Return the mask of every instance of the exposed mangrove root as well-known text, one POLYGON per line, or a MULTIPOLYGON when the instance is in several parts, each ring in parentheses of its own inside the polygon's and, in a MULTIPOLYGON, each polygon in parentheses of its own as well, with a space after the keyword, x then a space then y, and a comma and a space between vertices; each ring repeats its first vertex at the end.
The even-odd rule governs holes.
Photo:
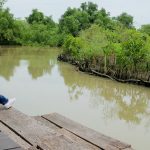
POLYGON ((92 74, 93 72, 94 74, 99 76, 108 78, 112 80, 116 80, 115 79, 108 75, 101 73, 94 71, 96 70, 91 70, 92 74))
POLYGON ((117 77, 112 77, 108 75, 101 73, 98 72, 94 70, 91 70, 92 73, 99 76, 109 78, 109 79, 124 83, 131 83, 135 84, 142 85, 149 87, 150 87, 150 82, 148 81, 139 80, 133 79, 129 79, 125 80, 116 78, 117 77))
POLYGON ((102 77, 106 77, 112 80, 115 80, 119 82, 126 83, 135 83, 141 85, 150 86, 150 82, 141 80, 131 79, 124 80, 122 79, 118 79, 114 77, 112 77, 108 75, 101 73, 98 72, 94 70, 91 70, 93 74, 94 72, 94 74, 102 77))
POLYGON ((114 75, 115 73, 109 75, 104 73, 102 73, 96 70, 95 70, 87 65, 87 62, 79 63, 78 61, 74 60, 68 56, 60 55, 58 58, 59 61, 62 61, 67 62, 73 65, 77 66, 78 69, 76 70, 79 70, 83 72, 86 72, 91 75, 94 75, 102 77, 109 78, 109 79, 124 83, 129 83, 141 85, 148 87, 150 87, 150 83, 149 81, 145 81, 138 79, 125 79, 127 80, 121 79, 119 76, 119 78, 114 75))

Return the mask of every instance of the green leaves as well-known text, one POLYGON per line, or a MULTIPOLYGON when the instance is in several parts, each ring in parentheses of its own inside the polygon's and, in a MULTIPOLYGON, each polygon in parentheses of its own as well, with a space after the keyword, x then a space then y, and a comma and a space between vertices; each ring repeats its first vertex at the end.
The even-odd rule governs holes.
POLYGON ((15 35, 14 30, 15 26, 14 23, 15 21, 12 14, 9 12, 9 9, 1 9, 0 12, 0 44, 6 44, 15 43, 15 38, 14 33, 15 35))
POLYGON ((143 34, 135 30, 128 30, 122 35, 125 37, 121 44, 122 46, 122 58, 124 58, 122 62, 122 63, 132 67, 131 68, 135 67, 134 68, 134 70, 138 70, 137 69, 138 64, 140 66, 139 64, 143 64, 141 63, 146 62, 147 53, 146 44, 147 41, 143 38, 143 34))
POLYGON ((140 69, 144 68, 149 61, 150 51, 150 45, 148 44, 150 40, 150 38, 146 35, 139 32, 134 29, 128 29, 124 28, 124 29, 121 28, 122 33, 117 30, 112 31, 101 27, 97 25, 92 25, 91 27, 85 30, 83 30, 79 33, 79 37, 76 37, 70 36, 65 39, 64 49, 64 53, 76 59, 81 61, 84 60, 89 62, 103 60, 99 65, 104 68, 104 72, 107 73, 108 69, 111 65, 115 65, 116 68, 127 71, 128 70, 131 72, 135 72, 140 69))
POLYGON ((0 9, 2 9, 4 4, 5 4, 7 0, 0 0, 0 9))
POLYGON ((49 16, 43 16, 45 15, 41 12, 37 10, 39 9, 33 9, 31 15, 30 13, 29 17, 26 17, 27 22, 30 24, 35 24, 33 23, 38 24, 36 23, 48 25, 54 27, 55 26, 55 22, 53 21, 51 16, 47 17, 49 16))
POLYGON ((140 31, 149 35, 150 37, 150 24, 145 24, 147 25, 142 25, 140 31))
POLYGON ((78 35, 80 31, 88 28, 94 23, 100 24, 99 25, 107 28, 110 24, 111 21, 109 17, 109 12, 108 14, 104 8, 103 8, 100 10, 98 10, 98 5, 91 2, 85 3, 87 2, 83 3, 82 3, 79 9, 73 8, 68 8, 66 12, 62 16, 59 22, 60 28, 60 32, 65 32, 73 35, 74 36, 78 36, 78 35))
POLYGON ((67 55, 69 55, 76 58, 76 59, 80 59, 81 49, 82 51, 83 46, 83 42, 81 38, 76 38, 71 35, 68 35, 65 40, 64 44, 63 45, 64 53, 67 55))
POLYGON ((122 13, 120 16, 116 17, 116 21, 117 20, 122 23, 125 27, 129 28, 133 28, 133 17, 130 15, 126 13, 122 13))
POLYGON ((0 12, 0 44, 4 44, 7 45, 11 44, 28 45, 42 45, 57 46, 58 44, 58 28, 57 24, 53 21, 51 17, 44 16, 44 14, 36 9, 33 10, 31 16, 30 14, 28 18, 27 16, 27 21, 20 20, 14 19, 13 15, 9 12, 9 9, 1 9, 0 12))
POLYGON ((38 11, 37 9, 33 9, 32 12, 31 16, 30 14, 29 17, 26 18, 26 19, 29 24, 38 23, 43 23, 44 21, 44 14, 43 13, 38 11))

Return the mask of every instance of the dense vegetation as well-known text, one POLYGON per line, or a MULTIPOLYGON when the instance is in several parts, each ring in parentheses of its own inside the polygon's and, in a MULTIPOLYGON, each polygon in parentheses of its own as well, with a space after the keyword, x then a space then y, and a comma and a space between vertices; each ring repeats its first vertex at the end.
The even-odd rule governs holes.
POLYGON ((88 71, 100 75, 105 75, 115 79, 136 79, 136 82, 141 82, 141 80, 148 81, 150 80, 150 74, 149 76, 150 66, 150 24, 142 25, 140 29, 136 29, 133 24, 133 17, 127 13, 123 13, 116 17, 111 17, 109 13, 103 8, 99 10, 97 5, 91 2, 81 4, 80 8, 68 8, 64 14, 60 17, 59 23, 54 22, 51 16, 46 16, 41 12, 36 9, 32 10, 32 12, 25 20, 21 20, 15 19, 8 9, 3 7, 5 0, 0 0, 0 44, 3 45, 34 45, 63 46, 63 54, 59 58, 77 65, 80 69, 84 71, 88 71))
POLYGON ((0 44, 3 45, 8 45, 12 44, 19 45, 42 45, 57 46, 59 37, 58 36, 58 24, 57 24, 53 21, 51 16, 44 16, 44 14, 36 9, 34 9, 30 15, 25 19, 27 20, 19 20, 14 18, 14 17, 10 12, 8 8, 6 9, 3 8, 4 0, 0 0, 0 44))
POLYGON ((98 75, 108 77, 124 82, 132 82, 142 84, 149 84, 150 76, 149 72, 150 70, 150 35, 149 37, 150 25, 143 25, 138 31, 133 25, 133 17, 124 12, 120 16, 111 18, 109 13, 104 9, 98 10, 97 5, 90 2, 88 3, 83 3, 79 9, 73 9, 69 8, 65 13, 60 20, 60 25, 64 32, 69 34, 65 39, 63 43, 63 54, 59 58, 72 63, 78 66, 80 70, 86 71, 98 75), (66 24, 67 21, 68 27, 66 24))

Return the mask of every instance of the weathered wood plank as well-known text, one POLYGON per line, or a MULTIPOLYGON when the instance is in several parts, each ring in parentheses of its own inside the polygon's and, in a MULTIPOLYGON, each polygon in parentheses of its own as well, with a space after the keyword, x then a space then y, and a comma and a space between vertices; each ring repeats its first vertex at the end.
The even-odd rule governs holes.
MULTIPOLYGON (((26 150, 24 149, 20 147, 21 148, 9 149, 10 150, 26 150)), ((6 150, 8 150, 7 148, 6 150)))
POLYGON ((11 130, 3 124, 0 122, 0 130, 5 134, 11 139, 13 139, 13 141, 19 145, 21 145, 19 146, 25 149, 29 149, 27 148, 31 147, 31 145, 25 141, 19 136, 16 134, 11 130))
POLYGON ((87 147, 86 147, 83 145, 78 144, 75 142, 69 139, 63 135, 55 137, 50 140, 46 140, 43 142, 43 146, 47 146, 43 148, 45 149, 43 150, 88 150, 87 147))
POLYGON ((32 145, 36 145, 42 143, 42 140, 46 139, 51 137, 58 136, 56 132, 55 131, 48 128, 44 125, 38 124, 38 121, 18 111, 13 108, 12 108, 8 110, 4 110, 0 111, 0 118, 1 122, 5 124, 8 127, 19 135, 25 140, 32 145))
POLYGON ((87 150, 100 150, 100 148, 99 148, 96 146, 95 146, 88 142, 84 140, 70 132, 64 129, 58 127, 53 124, 47 120, 39 116, 37 117, 33 117, 35 118, 42 123, 43 123, 48 127, 50 128, 53 127, 61 134, 64 135, 73 141, 74 141, 79 144, 82 145, 84 145, 85 146, 87 150))
POLYGON ((80 143, 80 144, 85 146, 87 150, 98 150, 102 149, 88 142, 77 136, 70 132, 65 129, 59 129, 59 133, 60 133, 66 136, 67 137, 68 137, 74 141, 78 142, 76 143, 80 143))
POLYGON ((93 143, 93 144, 98 146, 103 149, 114 149, 112 148, 121 149, 129 148, 132 146, 127 144, 126 144, 112 138, 104 135, 86 127, 67 118, 56 113, 52 113, 54 114, 43 115, 42 117, 54 123, 67 130, 84 139, 88 141, 89 142, 93 143))
POLYGON ((32 145, 29 149, 28 147, 28 150, 38 150, 37 147, 33 146, 32 145))
POLYGON ((43 124, 31 117, 27 116, 24 114, 18 111, 13 108, 12 108, 8 110, 4 110, 0 111, 0 119, 3 124, 4 124, 13 131, 20 136, 25 140, 32 145, 37 147, 37 146, 41 149, 45 150, 45 147, 43 146, 47 146, 49 148, 47 149, 59 150, 63 150, 62 148, 65 147, 67 149, 63 149, 66 150, 71 150, 73 146, 75 150, 81 149, 84 150, 87 148, 83 145, 81 145, 64 136, 58 132, 55 131, 43 124), (62 145, 60 145, 64 143, 64 146, 62 145))
POLYGON ((40 116, 34 116, 33 118, 38 121, 38 123, 46 125, 47 127, 51 129, 56 130, 60 129, 61 128, 48 121, 40 116))
POLYGON ((0 150, 12 149, 19 148, 21 147, 13 141, 7 136, 3 133, 1 132, 0 132, 0 150))

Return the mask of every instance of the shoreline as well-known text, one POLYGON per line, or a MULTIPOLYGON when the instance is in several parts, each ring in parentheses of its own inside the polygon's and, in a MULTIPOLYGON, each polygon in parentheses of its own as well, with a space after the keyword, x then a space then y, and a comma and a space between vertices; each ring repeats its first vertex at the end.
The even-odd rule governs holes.
POLYGON ((62 54, 60 54, 57 59, 59 61, 67 62, 68 63, 77 67, 76 71, 79 71, 84 72, 88 74, 97 76, 107 78, 118 82, 125 83, 133 84, 147 87, 150 87, 150 81, 145 81, 141 79, 127 78, 129 79, 117 78, 116 76, 112 76, 111 74, 106 73, 106 74, 97 70, 94 68, 90 68, 86 67, 86 64, 80 64, 80 62, 73 59, 62 54))

